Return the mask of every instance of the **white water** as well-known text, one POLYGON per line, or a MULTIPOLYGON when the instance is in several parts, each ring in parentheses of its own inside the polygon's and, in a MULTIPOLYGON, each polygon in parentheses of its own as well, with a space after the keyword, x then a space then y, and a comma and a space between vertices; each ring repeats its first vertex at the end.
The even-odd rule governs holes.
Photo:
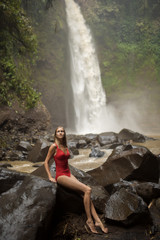
POLYGON ((71 83, 73 95, 74 114, 69 114, 68 127, 71 132, 74 128, 76 133, 88 133, 90 132, 95 133, 107 131, 117 131, 121 129, 120 123, 116 121, 115 113, 111 106, 106 106, 106 96, 102 86, 100 70, 95 48, 90 30, 86 25, 85 21, 82 15, 80 8, 77 3, 72 0, 66 0, 66 10, 67 20, 69 31, 69 43, 71 62, 71 83), (76 124, 73 127, 73 121, 76 124))

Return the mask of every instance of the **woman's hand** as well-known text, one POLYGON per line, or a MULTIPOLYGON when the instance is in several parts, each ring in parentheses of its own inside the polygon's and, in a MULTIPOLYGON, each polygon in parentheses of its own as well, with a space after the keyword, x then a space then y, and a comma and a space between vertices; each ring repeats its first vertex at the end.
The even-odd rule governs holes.
POLYGON ((55 178, 51 177, 49 179, 50 181, 55 183, 56 182, 55 178))

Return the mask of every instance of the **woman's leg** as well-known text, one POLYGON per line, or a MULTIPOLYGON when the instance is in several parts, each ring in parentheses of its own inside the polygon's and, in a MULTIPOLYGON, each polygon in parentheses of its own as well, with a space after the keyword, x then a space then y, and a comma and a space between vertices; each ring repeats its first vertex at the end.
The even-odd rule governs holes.
MULTIPOLYGON (((96 211, 93 203, 91 199, 90 200, 90 205, 91 213, 95 221, 95 225, 100 227, 101 229, 104 233, 108 233, 108 228, 105 228, 96 211)), ((77 178, 72 175, 72 177, 74 180, 79 182, 77 178)))
POLYGON ((63 175, 61 176, 59 176, 57 180, 58 183, 63 186, 71 189, 76 191, 80 191, 84 193, 84 205, 87 217, 87 221, 86 222, 90 229, 93 233, 97 233, 97 232, 93 223, 92 217, 91 214, 91 197, 90 199, 91 193, 91 188, 84 184, 80 182, 72 175, 70 177, 63 175))
POLYGON ((95 226, 97 226, 101 228, 101 229, 104 233, 108 233, 108 228, 105 228, 96 211, 93 203, 91 199, 91 212, 93 217, 95 221, 95 226))

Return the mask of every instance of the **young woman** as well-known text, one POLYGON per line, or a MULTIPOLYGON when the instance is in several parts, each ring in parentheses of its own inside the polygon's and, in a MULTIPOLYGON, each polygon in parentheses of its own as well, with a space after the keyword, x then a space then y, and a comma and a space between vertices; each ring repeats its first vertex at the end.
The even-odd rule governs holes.
POLYGON ((86 223, 90 229, 92 233, 98 233, 96 229, 96 226, 101 228, 101 229, 104 233, 108 233, 108 228, 105 228, 98 215, 91 200, 91 188, 77 180, 70 172, 70 170, 68 164, 68 160, 70 156, 67 146, 66 134, 64 129, 63 127, 59 127, 55 130, 54 141, 54 142, 50 147, 44 163, 46 171, 47 171, 48 177, 51 182, 58 182, 58 184, 71 189, 77 191, 77 190, 83 193, 84 204, 85 210, 87 216, 87 220, 86 223), (49 166, 49 162, 52 157, 54 158, 56 166, 56 175, 55 179, 52 177, 50 171, 49 166), (94 218, 94 223, 93 221, 94 218))

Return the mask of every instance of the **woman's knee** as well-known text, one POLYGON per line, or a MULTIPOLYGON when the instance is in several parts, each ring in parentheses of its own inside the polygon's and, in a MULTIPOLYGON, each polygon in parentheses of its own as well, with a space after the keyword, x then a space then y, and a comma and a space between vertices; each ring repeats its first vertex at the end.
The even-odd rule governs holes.
POLYGON ((92 190, 89 186, 86 186, 85 191, 85 193, 90 195, 92 190))

